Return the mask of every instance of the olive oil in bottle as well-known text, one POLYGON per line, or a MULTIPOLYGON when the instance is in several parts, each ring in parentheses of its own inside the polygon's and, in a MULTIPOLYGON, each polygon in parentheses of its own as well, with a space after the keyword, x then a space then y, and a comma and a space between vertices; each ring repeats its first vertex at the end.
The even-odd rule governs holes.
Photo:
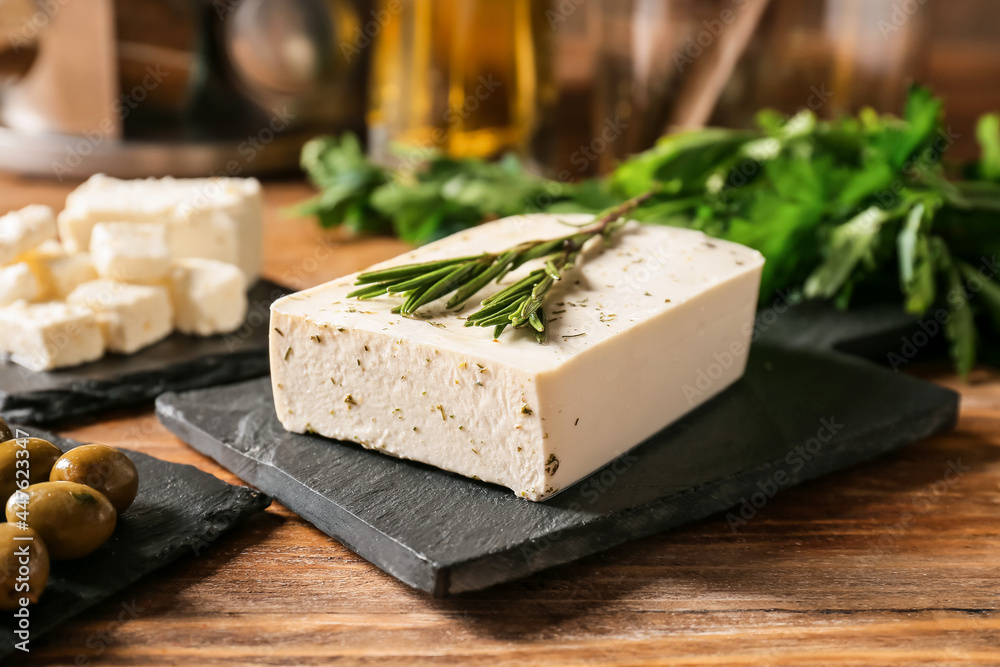
POLYGON ((546 91, 552 88, 540 51, 545 47, 544 3, 539 0, 383 0, 375 13, 383 24, 375 48, 368 121, 371 153, 375 159, 390 162, 396 145, 404 150, 436 149, 456 157, 491 157, 510 150, 525 152, 538 125, 540 90, 546 91))

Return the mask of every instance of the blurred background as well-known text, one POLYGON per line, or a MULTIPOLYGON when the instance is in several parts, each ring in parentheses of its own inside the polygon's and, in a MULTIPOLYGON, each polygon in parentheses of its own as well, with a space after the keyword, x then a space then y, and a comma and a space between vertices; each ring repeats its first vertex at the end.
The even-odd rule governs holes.
POLYGON ((958 160, 975 154, 974 120, 985 111, 1000 108, 1000 4, 987 0, 371 0, 0 0, 0 170, 45 176, 83 177, 98 171, 120 176, 228 174, 242 176, 295 171, 302 144, 312 136, 352 131, 365 140, 370 155, 387 164, 431 148, 457 156, 491 157, 511 151, 523 156, 535 171, 564 181, 604 173, 625 156, 648 148, 665 132, 706 125, 750 126, 755 109, 768 106, 789 114, 805 107, 826 118, 868 106, 899 113, 909 81, 924 82, 945 98, 948 122, 959 136, 951 155, 958 160))

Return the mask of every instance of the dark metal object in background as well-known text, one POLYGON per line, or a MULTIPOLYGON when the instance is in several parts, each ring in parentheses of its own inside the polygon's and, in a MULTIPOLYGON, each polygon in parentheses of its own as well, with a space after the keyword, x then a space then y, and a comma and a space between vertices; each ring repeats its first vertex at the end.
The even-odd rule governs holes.
POLYGON ((275 95, 304 95, 323 82, 334 68, 334 37, 327 5, 321 0, 274 1, 270 0, 244 0, 225 24, 226 47, 231 63, 244 83, 260 97, 269 97, 275 95))

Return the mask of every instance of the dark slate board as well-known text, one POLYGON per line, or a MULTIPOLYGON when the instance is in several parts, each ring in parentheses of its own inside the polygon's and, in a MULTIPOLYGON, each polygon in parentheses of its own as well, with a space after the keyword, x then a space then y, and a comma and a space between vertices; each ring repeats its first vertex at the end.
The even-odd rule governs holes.
POLYGON ((244 479, 268 493, 371 562, 406 583, 440 596, 485 588, 725 510, 764 500, 754 494, 781 489, 867 460, 952 426, 957 418, 958 394, 837 351, 840 347, 873 339, 893 341, 913 324, 912 319, 878 308, 856 316, 802 305, 766 324, 767 310, 760 311, 760 338, 753 348, 745 377, 718 397, 586 479, 541 504, 520 499, 507 489, 461 477, 418 463, 395 459, 353 444, 285 432, 274 415, 268 378, 184 394, 165 394, 156 401, 159 419, 173 432, 244 479))
POLYGON ((8 420, 44 425, 98 417, 101 412, 146 404, 165 391, 181 391, 235 382, 268 374, 267 327, 270 303, 292 290, 263 280, 257 282, 248 294, 249 302, 247 317, 241 328, 232 334, 202 337, 174 333, 162 341, 131 355, 110 354, 90 364, 48 372, 35 372, 8 361, 0 361, 0 411, 8 420))
MULTIPOLYGON (((135 451, 124 450, 135 464, 140 476, 140 488, 135 502, 119 517, 116 529, 109 541, 89 556, 78 560, 53 562, 49 582, 38 604, 29 607, 31 646, 43 635, 82 611, 121 590, 148 574, 185 555, 203 553, 222 534, 234 528, 249 515, 264 510, 271 502, 270 497, 247 487, 230 485, 192 466, 167 462, 135 451)), ((0 616, 0 659, 16 652, 12 612, 3 612, 0 616)), ((26 426, 20 426, 32 436, 49 440, 65 451, 81 444, 26 426)))

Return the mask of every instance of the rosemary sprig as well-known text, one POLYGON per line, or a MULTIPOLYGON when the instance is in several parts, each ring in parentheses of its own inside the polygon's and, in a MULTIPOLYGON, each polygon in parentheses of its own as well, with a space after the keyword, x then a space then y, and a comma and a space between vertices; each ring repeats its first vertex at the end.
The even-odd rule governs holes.
POLYGON ((408 316, 429 303, 450 294, 446 308, 458 308, 491 282, 498 282, 509 272, 532 260, 545 259, 545 264, 511 285, 482 301, 481 308, 467 317, 466 326, 493 327, 494 338, 498 338, 509 325, 515 328, 530 327, 537 341, 542 343, 546 341, 547 327, 542 305, 547 295, 564 273, 574 267, 585 244, 599 235, 608 244, 614 232, 625 223, 624 216, 650 198, 656 192, 651 190, 601 213, 593 224, 574 233, 555 239, 524 242, 499 253, 489 253, 399 266, 360 274, 355 284, 361 287, 347 296, 368 300, 385 294, 405 296, 404 302, 391 311, 408 316))

